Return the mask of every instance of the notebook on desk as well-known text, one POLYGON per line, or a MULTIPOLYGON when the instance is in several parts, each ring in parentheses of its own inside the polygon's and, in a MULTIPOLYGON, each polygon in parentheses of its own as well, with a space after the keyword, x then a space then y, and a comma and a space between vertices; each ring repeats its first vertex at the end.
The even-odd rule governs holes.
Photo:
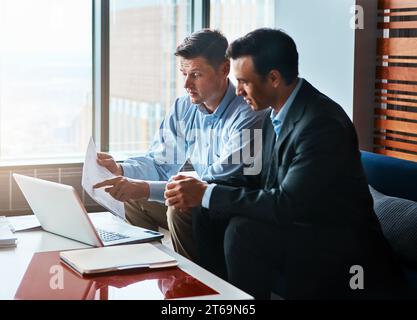
POLYGON ((145 244, 127 245, 123 245, 112 247, 107 247, 66 251, 60 253, 60 259, 76 271, 82 275, 117 271, 129 269, 144 268, 157 268, 172 267, 177 265, 176 259, 150 244, 145 244))

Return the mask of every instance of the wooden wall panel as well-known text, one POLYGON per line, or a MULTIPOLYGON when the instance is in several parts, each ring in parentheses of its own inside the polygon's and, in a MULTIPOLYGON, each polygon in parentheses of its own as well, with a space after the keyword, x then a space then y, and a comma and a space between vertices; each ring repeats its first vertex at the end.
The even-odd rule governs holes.
POLYGON ((378 4, 380 21, 377 28, 383 29, 384 37, 377 40, 377 61, 375 90, 374 135, 374 152, 417 162, 417 36, 417 0, 379 0, 378 4))

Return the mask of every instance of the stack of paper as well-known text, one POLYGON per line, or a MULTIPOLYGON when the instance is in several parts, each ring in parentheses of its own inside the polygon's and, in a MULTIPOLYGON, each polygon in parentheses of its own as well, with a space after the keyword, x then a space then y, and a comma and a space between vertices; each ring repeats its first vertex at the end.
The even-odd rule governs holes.
POLYGON ((61 252, 60 255, 61 260, 81 274, 90 274, 138 268, 160 268, 176 266, 177 262, 176 259, 167 254, 150 244, 144 243, 145 244, 127 245, 122 245, 110 247, 104 247, 61 252))
POLYGON ((82 185, 84 189, 90 197, 100 205, 107 209, 112 213, 117 215, 123 219, 125 219, 124 203, 117 200, 112 197, 109 193, 105 192, 104 188, 97 189, 93 189, 94 185, 105 180, 111 179, 117 177, 105 168, 97 164, 97 152, 94 140, 90 138, 83 167, 82 180, 82 185))
POLYGON ((12 230, 14 232, 22 231, 37 228, 41 226, 39 221, 36 216, 32 214, 33 215, 29 215, 15 216, 8 219, 12 230))
POLYGON ((17 239, 14 235, 11 229, 10 225, 8 221, 5 217, 0 217, 0 248, 9 247, 15 247, 17 243, 17 239))

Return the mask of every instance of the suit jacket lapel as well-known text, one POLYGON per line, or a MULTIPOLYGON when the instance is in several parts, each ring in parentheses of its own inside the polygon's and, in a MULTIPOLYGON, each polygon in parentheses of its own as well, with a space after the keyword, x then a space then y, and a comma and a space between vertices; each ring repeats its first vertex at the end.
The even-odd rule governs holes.
POLYGON ((268 114, 265 120, 264 128, 263 129, 263 140, 264 138, 263 146, 265 150, 264 154, 270 157, 273 154, 276 143, 276 136, 272 123, 270 119, 270 114, 272 110, 268 114))
POLYGON ((265 157, 263 164, 264 167, 267 171, 263 176, 265 180, 264 181, 266 187, 270 186, 272 179, 275 174, 275 157, 276 151, 275 153, 276 147, 276 135, 271 122, 268 115, 264 128, 263 135, 264 142, 263 147, 264 148, 263 153, 263 157, 265 157))
POLYGON ((274 155, 277 157, 278 161, 277 165, 280 165, 281 159, 279 156, 283 143, 294 128, 295 124, 299 121, 302 116, 304 112, 305 106, 310 95, 312 87, 306 80, 303 80, 303 83, 292 105, 291 105, 287 115, 284 120, 278 139, 275 145, 274 151, 274 155))

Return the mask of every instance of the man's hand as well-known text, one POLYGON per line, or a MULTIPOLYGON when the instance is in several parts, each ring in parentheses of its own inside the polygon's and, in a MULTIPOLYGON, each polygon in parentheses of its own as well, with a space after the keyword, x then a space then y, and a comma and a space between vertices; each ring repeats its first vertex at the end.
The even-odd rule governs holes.
POLYGON ((102 166, 106 168, 112 173, 117 176, 123 176, 123 170, 121 166, 122 165, 117 164, 113 157, 111 155, 104 153, 98 152, 97 155, 97 163, 102 166))
POLYGON ((167 184, 165 193, 164 194, 166 200, 165 204, 168 206, 172 206, 177 209, 184 211, 188 211, 189 209, 200 205, 202 201, 203 196, 207 187, 207 183, 191 177, 178 175, 178 176, 173 177, 173 182, 167 184))
POLYGON ((97 184, 92 187, 97 188, 108 187, 104 189, 114 198, 120 201, 125 202, 129 200, 136 200, 145 198, 145 199, 149 198, 149 186, 146 182, 139 180, 130 179, 125 177, 117 177, 112 179, 106 180, 97 184))

